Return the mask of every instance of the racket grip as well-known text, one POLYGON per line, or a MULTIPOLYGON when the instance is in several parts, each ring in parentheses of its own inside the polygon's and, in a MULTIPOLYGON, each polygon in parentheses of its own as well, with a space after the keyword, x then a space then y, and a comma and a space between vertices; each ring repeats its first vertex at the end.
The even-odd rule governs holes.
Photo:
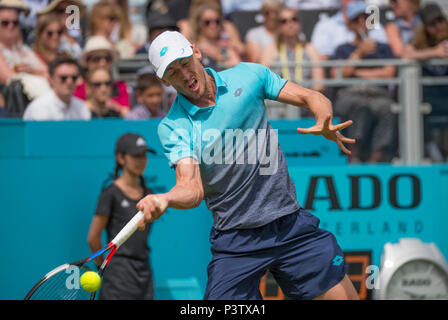
POLYGON ((116 236, 111 242, 115 245, 117 249, 137 230, 139 221, 144 218, 143 217, 143 212, 139 211, 134 216, 123 228, 116 236))

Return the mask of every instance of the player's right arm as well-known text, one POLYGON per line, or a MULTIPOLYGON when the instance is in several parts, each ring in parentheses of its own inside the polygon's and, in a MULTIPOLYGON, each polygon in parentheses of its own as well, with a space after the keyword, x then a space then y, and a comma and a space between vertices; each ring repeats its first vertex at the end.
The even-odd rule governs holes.
POLYGON ((176 165, 176 185, 168 192, 163 194, 149 195, 142 199, 137 205, 137 209, 143 212, 145 221, 140 223, 139 227, 144 228, 144 222, 151 222, 157 219, 165 212, 168 207, 178 209, 191 209, 199 206, 204 197, 204 193, 200 174, 199 165, 195 159, 188 157, 179 160, 176 165), (155 196, 158 200, 153 200, 155 196))

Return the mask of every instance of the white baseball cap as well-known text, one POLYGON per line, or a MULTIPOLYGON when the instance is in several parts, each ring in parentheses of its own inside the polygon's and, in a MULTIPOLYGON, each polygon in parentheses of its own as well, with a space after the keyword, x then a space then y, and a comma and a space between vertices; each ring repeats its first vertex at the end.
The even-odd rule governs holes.
POLYGON ((149 60, 159 78, 163 78, 164 73, 170 64, 175 61, 180 59, 189 57, 193 55, 192 44, 180 33, 176 31, 165 31, 153 40, 150 46, 148 54, 149 56, 149 60))

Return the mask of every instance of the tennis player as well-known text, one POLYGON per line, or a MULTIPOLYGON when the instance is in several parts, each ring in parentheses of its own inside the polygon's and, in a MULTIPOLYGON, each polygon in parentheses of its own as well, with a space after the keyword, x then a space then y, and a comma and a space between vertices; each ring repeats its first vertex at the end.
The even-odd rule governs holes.
POLYGON ((294 299, 359 299, 356 291, 346 274, 347 268, 342 251, 333 235, 329 232, 319 228, 319 219, 306 211, 298 203, 294 184, 288 173, 286 161, 278 143, 276 132, 269 124, 264 100, 269 99, 307 108, 315 115, 316 123, 313 127, 297 129, 298 133, 320 135, 335 142, 344 153, 351 154, 343 143, 355 143, 353 139, 346 138, 339 131, 351 125, 352 121, 332 125, 332 103, 321 94, 283 79, 262 65, 250 63, 240 63, 236 67, 219 72, 201 65, 201 51, 178 32, 167 31, 158 36, 152 43, 149 52, 149 59, 162 83, 175 87, 178 94, 169 112, 159 125, 158 134, 169 162, 176 172, 176 184, 168 193, 145 196, 136 206, 145 213, 139 227, 159 218, 167 208, 187 209, 198 207, 203 199, 213 214, 214 222, 210 235, 213 256, 208 268, 208 281, 204 299, 263 299, 259 290, 260 279, 269 269, 285 294, 294 299))

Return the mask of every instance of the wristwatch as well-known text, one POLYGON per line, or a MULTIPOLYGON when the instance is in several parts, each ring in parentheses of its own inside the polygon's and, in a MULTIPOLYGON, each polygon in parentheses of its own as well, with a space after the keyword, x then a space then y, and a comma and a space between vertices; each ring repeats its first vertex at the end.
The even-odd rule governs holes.
POLYGON ((423 243, 419 238, 402 238, 396 244, 386 243, 381 260, 378 283, 375 287, 374 294, 374 299, 389 300, 395 299, 404 300, 423 300, 448 299, 448 265, 445 259, 435 243, 423 243))

